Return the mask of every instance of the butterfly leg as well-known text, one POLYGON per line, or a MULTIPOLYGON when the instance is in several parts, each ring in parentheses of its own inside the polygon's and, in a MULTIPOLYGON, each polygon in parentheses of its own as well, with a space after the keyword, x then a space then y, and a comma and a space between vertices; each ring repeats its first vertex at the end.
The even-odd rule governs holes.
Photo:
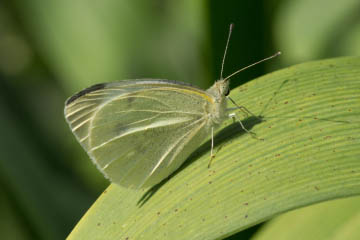
POLYGON ((208 167, 209 169, 211 166, 212 161, 216 156, 216 155, 222 148, 225 144, 226 143, 222 143, 217 149, 215 153, 212 158, 211 158, 209 162, 208 167))
POLYGON ((263 140, 265 139, 258 138, 254 132, 250 131, 247 129, 245 127, 240 119, 236 114, 237 113, 231 113, 230 112, 229 117, 231 117, 235 123, 236 120, 240 125, 243 130, 249 134, 254 138, 258 140, 263 140))
POLYGON ((238 105, 233 99, 228 96, 226 97, 235 105, 237 109, 241 110, 245 115, 245 118, 247 118, 249 114, 261 121, 263 120, 254 114, 249 110, 246 107, 238 105))
POLYGON ((214 129, 212 126, 211 131, 211 154, 210 159, 208 164, 208 168, 210 168, 211 163, 213 159, 215 156, 213 153, 214 143, 214 129))
POLYGON ((208 168, 212 167, 211 166, 212 161, 215 157, 216 155, 222 148, 225 144, 226 143, 222 143, 217 149, 214 155, 213 151, 214 147, 213 127, 212 130, 212 137, 211 152, 211 156, 208 164, 208 168))

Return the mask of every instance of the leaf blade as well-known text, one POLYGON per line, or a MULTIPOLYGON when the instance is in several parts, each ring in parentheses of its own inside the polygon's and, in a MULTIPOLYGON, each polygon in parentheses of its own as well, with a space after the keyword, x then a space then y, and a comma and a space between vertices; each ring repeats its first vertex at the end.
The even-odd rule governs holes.
POLYGON ((232 91, 231 97, 255 113, 260 113, 266 121, 259 123, 246 118, 244 123, 261 137, 264 141, 255 140, 241 130, 237 123, 226 122, 215 141, 218 148, 224 143, 217 155, 211 168, 207 169, 210 145, 204 145, 203 149, 168 181, 152 192, 134 191, 111 185, 96 202, 71 233, 68 239, 97 238, 162 239, 212 239, 223 238, 278 214, 292 209, 327 200, 360 194, 360 165, 358 157, 360 153, 360 117, 360 62, 360 58, 348 57, 305 63, 272 73, 252 81, 232 91))

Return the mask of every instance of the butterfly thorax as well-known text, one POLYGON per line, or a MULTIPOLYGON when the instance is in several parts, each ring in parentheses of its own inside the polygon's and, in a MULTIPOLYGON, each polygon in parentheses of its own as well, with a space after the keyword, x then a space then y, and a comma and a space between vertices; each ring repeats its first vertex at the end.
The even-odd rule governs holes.
POLYGON ((226 114, 226 110, 227 106, 226 96, 229 92, 229 81, 225 80, 219 80, 215 82, 213 86, 209 88, 206 92, 213 98, 214 103, 210 105, 209 114, 209 120, 211 125, 219 125, 227 118, 226 114))

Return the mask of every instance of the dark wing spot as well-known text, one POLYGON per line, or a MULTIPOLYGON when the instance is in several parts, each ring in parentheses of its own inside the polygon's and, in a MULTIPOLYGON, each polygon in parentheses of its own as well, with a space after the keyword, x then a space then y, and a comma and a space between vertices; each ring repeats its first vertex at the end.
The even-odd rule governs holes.
POLYGON ((67 105, 74 101, 82 96, 86 95, 88 93, 101 89, 105 88, 105 83, 99 83, 101 84, 96 84, 81 91, 77 93, 71 97, 66 101, 66 105, 67 105))
POLYGON ((129 95, 127 99, 128 107, 130 107, 131 106, 134 101, 135 101, 136 97, 134 97, 130 95, 130 97, 129 95))
POLYGON ((122 124, 122 123, 118 124, 117 124, 115 128, 115 131, 117 131, 117 135, 119 135, 124 134, 128 129, 129 131, 129 127, 126 127, 128 126, 122 124))

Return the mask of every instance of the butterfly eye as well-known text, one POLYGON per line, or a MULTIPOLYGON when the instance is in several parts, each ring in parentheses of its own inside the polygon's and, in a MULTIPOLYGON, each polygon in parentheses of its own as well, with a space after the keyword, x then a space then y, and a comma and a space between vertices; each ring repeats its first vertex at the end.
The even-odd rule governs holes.
POLYGON ((227 88, 226 93, 225 91, 225 96, 228 96, 230 92, 230 88, 227 88))

